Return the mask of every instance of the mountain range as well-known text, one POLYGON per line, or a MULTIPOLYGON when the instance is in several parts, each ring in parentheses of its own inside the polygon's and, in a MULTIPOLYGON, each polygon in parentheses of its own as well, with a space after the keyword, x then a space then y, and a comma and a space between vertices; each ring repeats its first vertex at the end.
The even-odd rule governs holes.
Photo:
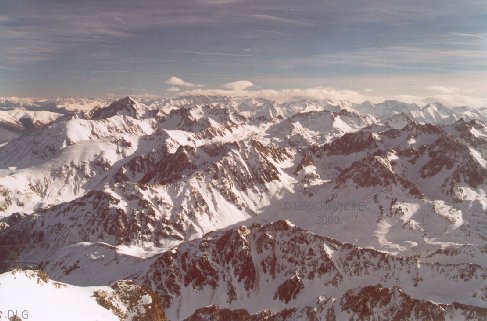
POLYGON ((164 99, 123 98, 115 101, 62 99, 45 100, 0 98, 0 248, 0 320, 10 318, 10 312, 28 310, 30 320, 66 320, 70 306, 86 305, 86 313, 69 314, 69 320, 356 320, 487 320, 487 217, 487 108, 449 107, 434 102, 423 106, 395 101, 353 103, 333 100, 276 102, 260 98, 212 96, 184 96, 164 99), (22 290, 22 300, 7 294, 22 290), (55 312, 60 301, 66 309, 55 312))

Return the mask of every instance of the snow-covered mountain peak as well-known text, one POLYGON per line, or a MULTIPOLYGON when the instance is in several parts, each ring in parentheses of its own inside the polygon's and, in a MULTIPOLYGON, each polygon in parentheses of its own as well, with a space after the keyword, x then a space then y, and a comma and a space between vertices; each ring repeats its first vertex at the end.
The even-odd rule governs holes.
POLYGON ((106 119, 112 117, 116 115, 124 115, 136 118, 140 116, 141 110, 140 111, 141 106, 135 100, 128 96, 118 100, 111 103, 109 106, 105 107, 96 108, 91 111, 91 118, 95 120, 106 119))
POLYGON ((386 118, 384 122, 390 127, 396 129, 401 129, 408 125, 409 124, 414 122, 414 119, 409 115, 407 113, 401 112, 402 113, 395 114, 392 116, 388 118, 386 118))

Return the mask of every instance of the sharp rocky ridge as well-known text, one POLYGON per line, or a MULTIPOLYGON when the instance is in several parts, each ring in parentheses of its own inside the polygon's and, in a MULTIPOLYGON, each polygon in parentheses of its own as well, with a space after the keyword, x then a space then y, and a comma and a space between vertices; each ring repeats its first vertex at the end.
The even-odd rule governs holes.
MULTIPOLYGON (((487 108, 448 107, 436 102, 422 106, 394 101, 354 104, 345 101, 305 100, 278 102, 257 98, 210 96, 185 96, 165 99, 122 98, 113 102, 84 100, 76 111, 76 100, 31 101, 0 99, 4 106, 0 113, 0 182, 0 293, 6 293, 18 277, 32 302, 40 295, 54 299, 63 296, 74 305, 75 296, 62 293, 89 293, 84 300, 100 318, 119 320, 326 320, 482 320, 487 319, 487 246, 487 108)), ((16 303, 0 294, 0 302, 16 303)))

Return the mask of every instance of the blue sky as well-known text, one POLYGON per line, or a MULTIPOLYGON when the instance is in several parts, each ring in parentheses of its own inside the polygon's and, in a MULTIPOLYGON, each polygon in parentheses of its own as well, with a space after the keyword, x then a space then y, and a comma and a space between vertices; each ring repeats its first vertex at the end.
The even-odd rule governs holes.
POLYGON ((447 97, 455 104, 487 105, 487 2, 474 0, 442 1, 350 0, 253 1, 225 0, 132 1, 124 0, 0 0, 0 96, 94 96, 134 94, 163 96, 180 92, 198 92, 286 90, 322 88, 332 91, 379 97, 447 97), (253 86, 234 86, 225 84, 244 80, 253 86), (170 77, 176 77, 184 82, 176 86, 170 77))

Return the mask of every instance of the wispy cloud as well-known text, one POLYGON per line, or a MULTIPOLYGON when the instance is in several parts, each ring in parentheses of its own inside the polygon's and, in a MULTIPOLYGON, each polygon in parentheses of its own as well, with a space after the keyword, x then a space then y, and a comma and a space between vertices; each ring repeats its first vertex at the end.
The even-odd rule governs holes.
POLYGON ((8 22, 12 20, 10 17, 2 15, 0 15, 0 23, 3 22, 8 22))
POLYGON ((269 15, 259 14, 253 14, 248 16, 250 18, 257 20, 265 21, 270 22, 274 22, 284 24, 296 25, 300 26, 313 27, 314 25, 313 23, 292 19, 280 17, 280 16, 269 15))
POLYGON ((75 4, 33 3, 25 10, 14 10, 12 17, 0 16, 0 60, 9 65, 17 65, 39 61, 52 59, 54 54, 73 49, 81 44, 92 43, 103 43, 110 39, 126 39, 134 36, 141 31, 154 29, 169 28, 207 24, 215 22, 213 17, 203 14, 189 14, 178 7, 162 6, 153 1, 143 1, 140 6, 133 6, 129 7, 116 4, 112 1, 96 2, 87 1, 86 4, 82 3, 75 4))
POLYGON ((276 59, 273 63, 280 68, 285 69, 293 69, 308 66, 319 68, 325 66, 341 65, 346 66, 363 66, 370 70, 396 70, 400 71, 428 69, 434 69, 438 71, 450 71, 453 66, 460 66, 464 67, 473 66, 487 66, 487 48, 471 49, 451 49, 437 48, 422 46, 389 46, 387 47, 367 48, 354 51, 348 51, 333 53, 314 55, 306 57, 288 58, 276 59))
POLYGON ((259 29, 255 29, 255 31, 263 33, 271 34, 281 36, 285 36, 286 34, 286 33, 278 31, 272 30, 259 29))
POLYGON ((464 37, 480 39, 485 40, 487 40, 487 37, 481 35, 465 33, 461 33, 451 32, 450 34, 452 35, 464 37))
POLYGON ((235 3, 242 2, 242 0, 197 0, 199 3, 211 5, 224 5, 231 4, 235 3))
POLYGON ((234 53, 218 52, 205 52, 199 51, 181 50, 176 50, 176 52, 184 53, 189 54, 197 55, 210 56, 219 56, 238 57, 250 57, 253 55, 247 54, 238 54, 234 53))

